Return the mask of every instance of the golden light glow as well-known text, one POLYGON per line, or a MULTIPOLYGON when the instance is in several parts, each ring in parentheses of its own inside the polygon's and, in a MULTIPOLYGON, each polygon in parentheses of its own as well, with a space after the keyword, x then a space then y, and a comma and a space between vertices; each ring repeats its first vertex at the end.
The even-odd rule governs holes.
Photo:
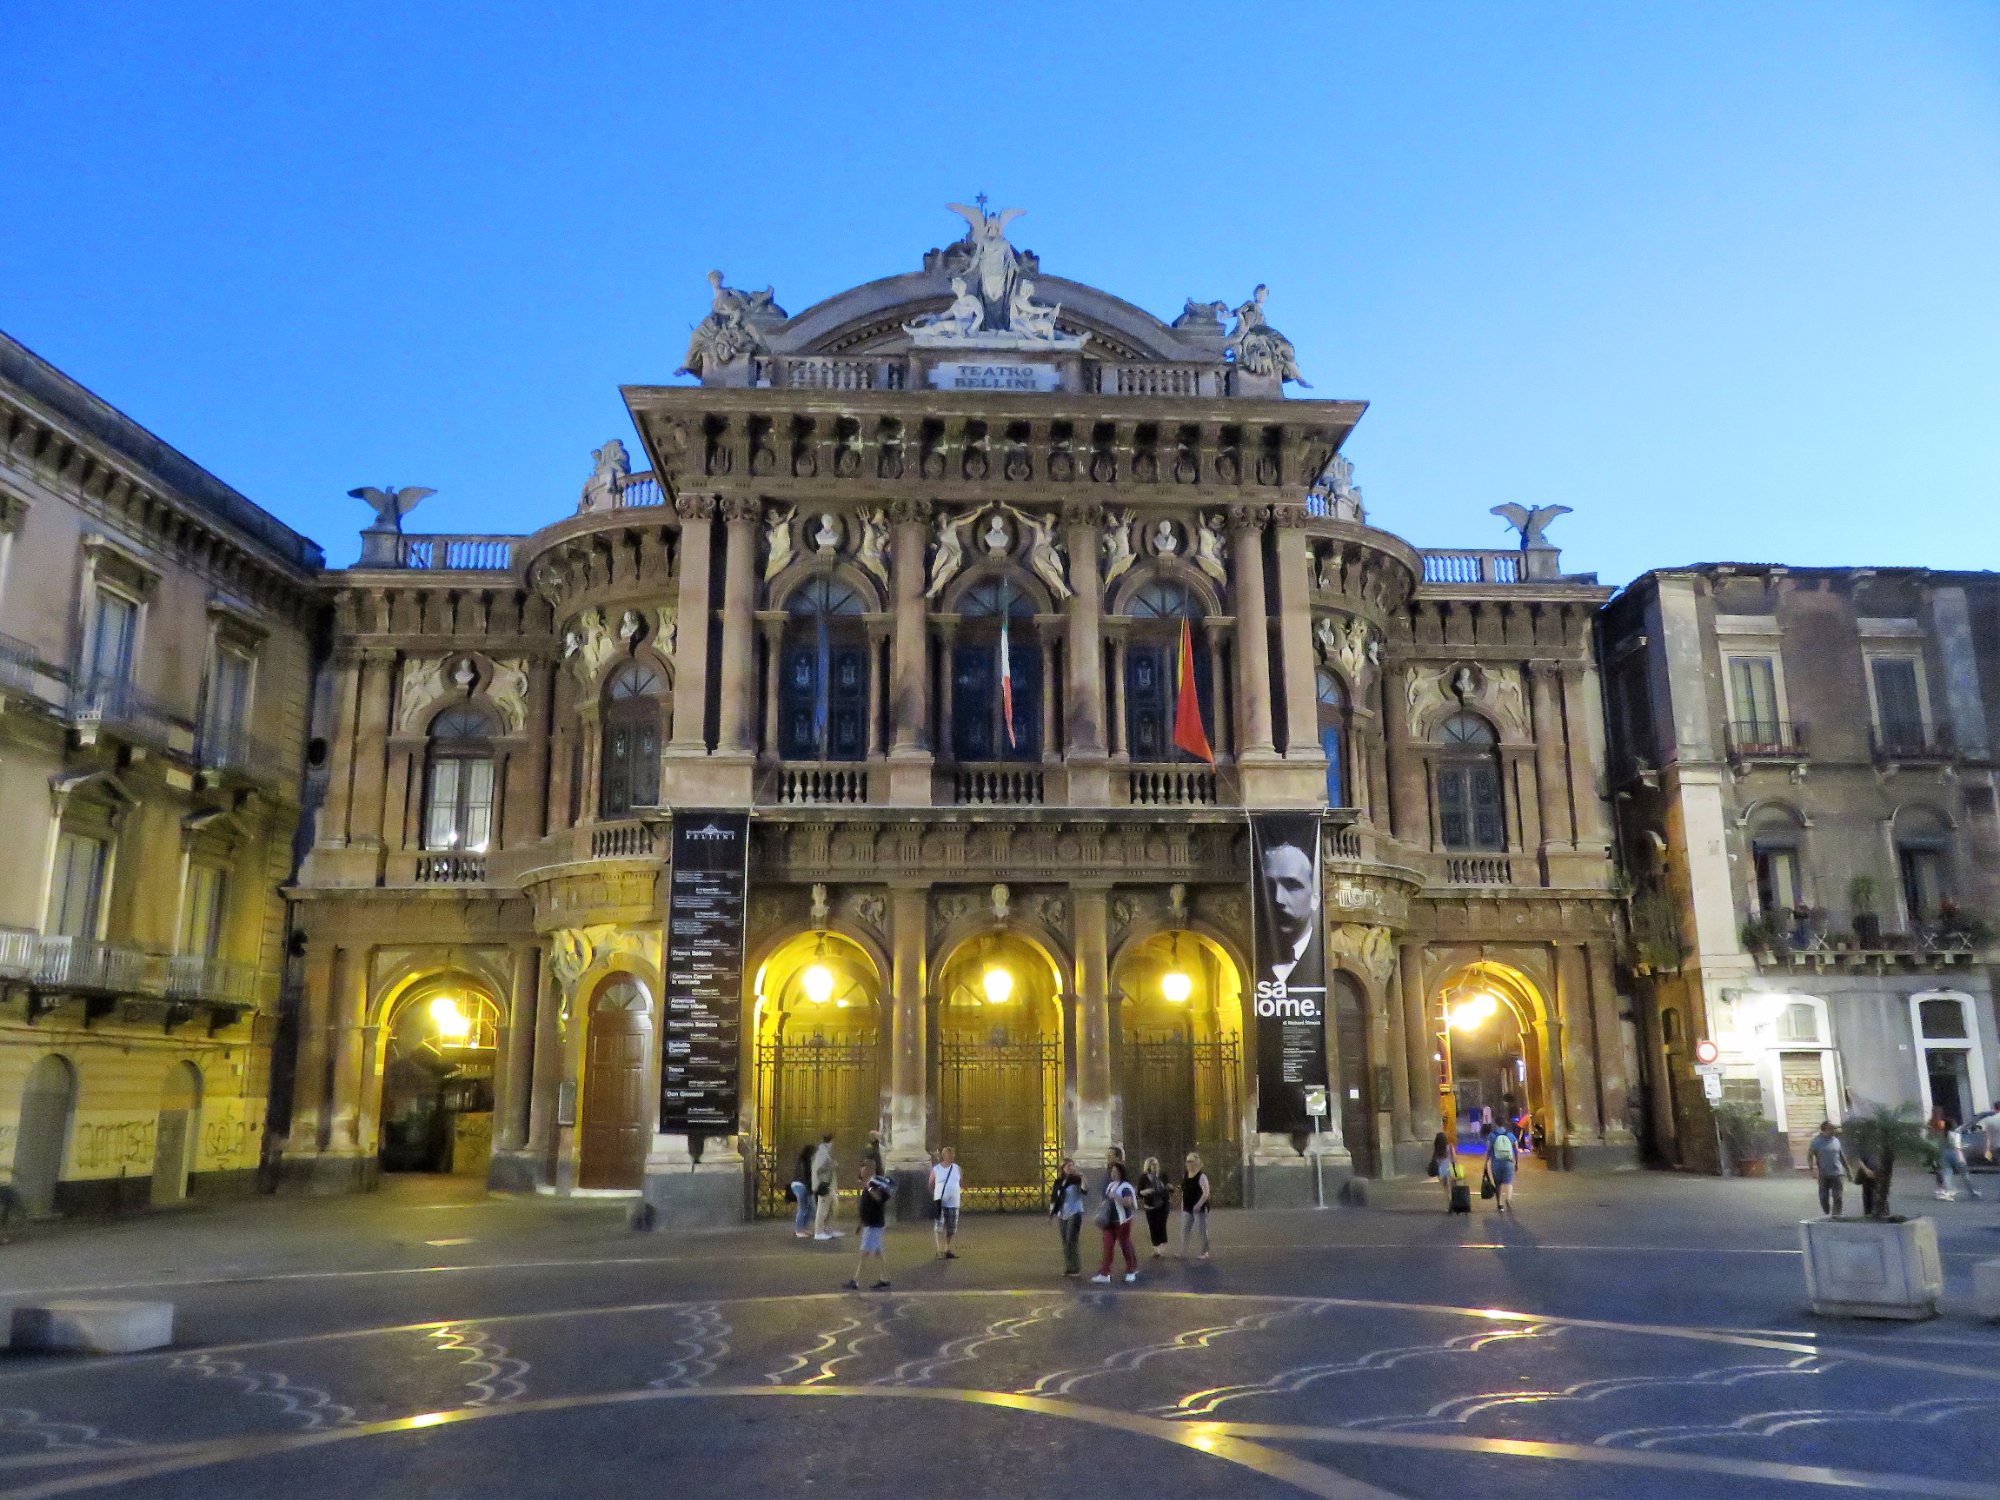
POLYGON ((462 1011, 457 1000, 447 996, 440 996, 430 1003, 429 1012, 433 1025, 440 1039, 447 1042, 460 1042, 469 1037, 472 1027, 471 1021, 462 1011))
POLYGON ((1498 1002, 1492 994, 1479 991, 1452 1008, 1449 1015, 1449 1025, 1456 1030, 1474 1030, 1492 1017, 1498 1011, 1498 1002))
POLYGON ((982 988, 988 1004, 1003 1005, 1011 998, 1015 980, 1009 971, 999 966, 991 966, 986 969, 982 978, 982 988))
POLYGON ((1192 979, 1187 973, 1177 969, 1166 972, 1161 979, 1161 990, 1164 997, 1170 1003, 1179 1004, 1187 1002, 1192 992, 1192 979))
POLYGON ((806 968, 802 976, 802 984, 808 1000, 814 1005, 824 1005, 831 999, 836 981, 831 970, 823 963, 815 963, 806 968))

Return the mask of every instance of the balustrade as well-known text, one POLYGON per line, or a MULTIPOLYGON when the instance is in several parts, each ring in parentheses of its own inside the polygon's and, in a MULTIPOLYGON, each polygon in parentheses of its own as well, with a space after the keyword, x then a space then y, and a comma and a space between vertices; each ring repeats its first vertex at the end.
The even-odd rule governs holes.
POLYGON ((513 551, 518 537, 483 535, 407 534, 399 537, 398 566, 412 570, 504 571, 512 567, 513 551))
POLYGON ((256 971, 252 965, 203 955, 172 955, 166 963, 166 994, 173 999, 216 1001, 246 1006, 254 1003, 256 971))
POLYGON ((1208 766, 1171 764, 1155 765, 1136 764, 1124 769, 1126 801, 1133 806, 1214 806, 1221 800, 1221 788, 1217 771, 1208 766))
POLYGON ((1422 553, 1424 581, 1432 583, 1465 584, 1493 583, 1510 584, 1523 581, 1522 555, 1519 551, 1481 549, 1464 551, 1426 550, 1422 553))
POLYGON ((1327 853, 1333 858, 1352 861, 1360 861, 1366 858, 1361 833, 1354 826, 1330 828, 1327 833, 1327 853))
POLYGON ((629 475, 616 483, 613 492, 613 503, 616 508, 636 508, 657 506, 663 503, 662 491, 655 474, 649 470, 629 475))
POLYGON ((1208 397, 1229 395, 1229 380, 1228 366, 1201 366, 1154 364, 1132 364, 1111 367, 1110 395, 1208 397))
POLYGON ((784 805, 865 805, 869 799, 869 772, 865 766, 847 763, 816 763, 780 765, 767 783, 767 800, 784 805))
POLYGON ((1045 805, 1048 779, 1041 767, 997 763, 959 765, 950 770, 950 799, 956 805, 1045 805))
POLYGON ((658 825, 637 821, 597 824, 590 829, 589 853, 592 858, 648 858, 658 854, 658 825))
POLYGON ((484 883, 487 878, 487 859, 485 853, 469 853, 451 852, 422 854, 417 857, 414 868, 414 879, 416 884, 469 884, 484 883))
POLYGON ((149 956, 142 951, 114 944, 58 935, 37 936, 31 970, 25 977, 38 984, 110 992, 136 991, 154 986, 147 985, 149 956))
POLYGON ((1458 885, 1499 886, 1513 884, 1513 870, 1511 857, 1490 855, 1470 856, 1451 855, 1445 859, 1447 883, 1458 885))

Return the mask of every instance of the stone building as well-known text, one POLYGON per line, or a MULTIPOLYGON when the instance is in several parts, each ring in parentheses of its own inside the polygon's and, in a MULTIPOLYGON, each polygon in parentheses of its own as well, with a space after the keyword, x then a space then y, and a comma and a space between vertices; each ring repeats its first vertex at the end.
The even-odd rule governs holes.
POLYGON ((2000 909, 2000 822, 1996 821, 1995 763, 2000 740, 2000 575, 1899 568, 1795 568, 1715 564, 1647 573, 1606 608, 1603 633, 1613 730, 1612 770, 1633 890, 1633 935, 1655 1151, 1666 1161, 1712 1166, 1717 1142, 1693 1048, 1705 1038, 1718 1046, 1716 1098, 1753 1106, 1779 1133, 1771 1148, 1803 1167, 1803 1143, 1823 1119, 1874 1103, 1902 1103, 1963 1118, 2000 1100, 2000 1069, 1986 928, 2000 909))
POLYGON ((1264 288, 1237 308, 1193 302, 1170 324, 1108 293, 1043 272, 983 207, 918 269, 838 293, 795 315, 712 274, 712 302, 683 361, 698 383, 624 389, 650 471, 607 444, 575 510, 529 536, 410 535, 388 504, 356 567, 326 576, 333 618, 326 802, 294 896, 304 955, 296 1088, 283 1124, 286 1170, 304 1180, 364 1181, 379 1162, 484 1171, 503 1188, 646 1193, 674 1217, 724 1219, 777 1207, 799 1146, 828 1129, 851 1165, 869 1128, 903 1171, 954 1143, 975 1205, 1035 1204, 1059 1155, 1203 1153, 1227 1202, 1304 1202, 1313 1176, 1419 1170, 1436 1127, 1447 1051, 1463 1105, 1531 1106, 1555 1157, 1627 1159, 1634 1038, 1613 974, 1618 920, 1592 623, 1609 591, 1560 571, 1540 513, 1520 512, 1522 550, 1424 552, 1367 523, 1340 449, 1363 403, 1287 397, 1296 354, 1265 318, 1264 288), (1258 980, 1252 822, 1305 813, 1320 849, 1294 873, 1317 918, 1258 980), (729 887, 670 860, 670 843, 748 830, 739 952, 729 887), (1326 1003, 1290 1010, 1283 1057, 1257 996, 1286 993, 1315 938, 1326 962, 1326 1003), (662 971, 667 925, 706 902, 713 925, 677 965, 727 988, 721 1008, 662 971), (1320 1131, 1300 1113, 1321 1050, 1333 1099, 1320 1131))
POLYGON ((0 820, 13 852, 0 866, 0 1182, 11 1182, 30 1212, 136 1206, 246 1185, 258 1167, 278 1019, 286 913, 309 711, 319 549, 10 339, 0 336, 0 820))

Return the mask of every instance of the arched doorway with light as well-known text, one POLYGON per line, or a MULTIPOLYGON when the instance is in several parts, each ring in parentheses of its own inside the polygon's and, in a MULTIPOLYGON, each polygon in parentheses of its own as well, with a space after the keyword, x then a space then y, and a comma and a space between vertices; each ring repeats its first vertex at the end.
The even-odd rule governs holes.
POLYGON ((1169 1180, 1178 1181, 1187 1154, 1200 1154, 1217 1204, 1236 1207, 1242 1200, 1242 1101, 1243 1097, 1242 978, 1237 963, 1213 941, 1189 930, 1157 932, 1125 948, 1113 969, 1113 988, 1119 999, 1114 1068, 1122 1109, 1120 1142, 1133 1166, 1155 1155, 1169 1180))
POLYGON ((1547 1005, 1540 991, 1528 977, 1509 965, 1481 960, 1454 972, 1434 996, 1432 1011, 1446 1065, 1444 1110, 1455 1123, 1456 1139, 1462 1147, 1479 1146, 1482 1111, 1490 1107, 1496 1123, 1527 1116, 1531 1145, 1559 1145, 1563 1138, 1548 1046, 1547 1005))
POLYGON ((590 1190, 625 1191, 642 1188, 646 1159, 659 1115, 653 1001, 649 988, 637 975, 615 970, 599 979, 589 1001, 578 1130, 578 1188, 590 1190))
POLYGON ((1003 929, 965 939, 938 966, 931 994, 935 1146, 952 1145, 963 1170, 966 1209, 1041 1209, 1062 1154, 1062 987, 1056 963, 1041 945, 1015 931, 1003 929))
POLYGON ((882 1124, 881 978, 875 960, 859 945, 835 932, 804 932, 782 943, 756 971, 752 998, 755 1057, 753 1112, 757 1171, 753 1211, 762 1216, 790 1213, 790 1188, 801 1152, 831 1132, 844 1177, 858 1161, 868 1132, 882 1124))
POLYGON ((466 973, 445 972, 423 977, 406 986, 387 1007, 380 1062, 381 1097, 378 1157, 384 1172, 484 1176, 490 1158, 496 1046, 501 1013, 481 982, 466 973))
POLYGON ((187 1197, 192 1164, 199 1139, 203 1081, 200 1070, 190 1061, 180 1061, 168 1067, 156 1123, 154 1165, 149 1199, 155 1207, 180 1201, 187 1197))

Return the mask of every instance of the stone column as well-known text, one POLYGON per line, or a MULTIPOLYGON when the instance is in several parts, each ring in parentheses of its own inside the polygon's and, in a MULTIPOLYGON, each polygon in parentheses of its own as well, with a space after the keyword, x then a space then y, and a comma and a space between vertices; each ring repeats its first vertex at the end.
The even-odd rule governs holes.
POLYGON ((928 1063, 926 987, 927 889, 898 887, 891 891, 890 1058, 891 1097, 887 1164, 914 1171, 927 1165, 928 1063))
POLYGON ((1312 642, 1310 547, 1304 506, 1286 505, 1274 508, 1282 679, 1287 725, 1285 759, 1323 768, 1326 759, 1318 738, 1316 666, 1312 642))
POLYGON ((1108 957, 1107 891, 1101 887, 1072 886, 1075 908, 1076 963, 1073 1001, 1077 1015, 1077 1151, 1086 1157, 1098 1160, 1113 1142, 1113 1114, 1108 957))
MULTIPOLYGON (((571 804, 574 789, 574 778, 580 769, 576 763, 576 738, 578 731, 572 704, 566 710, 559 709, 553 716, 553 727, 549 748, 547 827, 551 832, 572 827, 571 804)), ((562 681, 575 682, 574 673, 564 669, 550 678, 551 698, 560 704, 562 681)))
POLYGON ((1238 759, 1241 764, 1276 760, 1271 712, 1272 692, 1269 665, 1269 621, 1266 607, 1262 537, 1267 507, 1237 506, 1231 509, 1231 559, 1237 639, 1238 759))
POLYGON ((1567 724, 1568 754, 1572 794, 1576 815, 1575 841, 1579 847, 1604 848, 1609 846, 1610 834, 1605 806, 1600 793, 1602 765, 1601 720, 1592 717, 1601 713, 1601 696, 1597 691, 1594 677, 1583 664, 1567 664, 1562 669, 1563 711, 1567 724))
POLYGON ((1425 766, 1421 755, 1410 737, 1408 714, 1401 673, 1385 679, 1383 687, 1384 745, 1389 800, 1388 821, 1395 838, 1411 848, 1428 848, 1431 841, 1425 766))
POLYGON ((383 824, 385 805, 386 751, 397 653, 387 648, 365 648, 359 680, 356 732, 352 747, 354 770, 353 798, 350 815, 350 843, 379 847, 387 841, 383 824))
POLYGON ((929 804, 931 793, 930 664, 925 558, 931 507, 928 501, 902 500, 893 504, 892 577, 893 613, 891 644, 890 736, 891 801, 898 804, 929 804))
POLYGON ((565 1076, 562 1014, 565 998, 562 983, 549 963, 539 964, 533 1050, 531 1068, 527 1147, 533 1156, 535 1181, 542 1184, 553 1184, 561 1131, 556 1122, 559 1091, 565 1076))
MULTIPOLYGON (((890 624, 871 617, 866 630, 868 649, 868 714, 866 754, 870 762, 881 759, 885 751, 884 730, 885 676, 883 669, 885 643, 889 636, 890 624)), ((767 647, 767 708, 764 744, 767 753, 775 758, 777 745, 776 684, 779 668, 778 646, 771 642, 767 647)))
MULTIPOLYGON (((1110 800, 1103 639, 1103 584, 1100 576, 1099 551, 1103 517, 1101 505, 1078 503, 1065 507, 1063 517, 1068 559, 1068 577, 1074 592, 1066 604, 1069 678, 1065 703, 1069 800, 1074 805, 1102 805, 1110 800)), ((1044 692, 1055 691, 1055 683, 1045 683, 1044 692)))
POLYGON ((1127 744, 1128 722, 1125 700, 1126 643, 1122 632, 1111 640, 1112 680, 1116 685, 1117 699, 1110 726, 1110 758, 1121 763, 1129 760, 1129 749, 1127 744))
MULTIPOLYGON (((1410 1053, 1405 1003, 1399 973, 1382 986, 1381 1002, 1386 1015, 1386 1042, 1377 1055, 1385 1061, 1390 1078, 1390 1097, 1387 1104, 1392 1116, 1393 1141, 1404 1142, 1412 1139, 1412 1083, 1408 1071, 1410 1053)), ((1384 1101, 1376 1100, 1378 1110, 1384 1101)))
POLYGON ((1593 1020, 1584 945, 1566 942, 1555 947, 1558 1006, 1562 1036, 1561 1061, 1564 1071, 1565 1114, 1571 1143, 1598 1139, 1602 1125, 1596 1116, 1596 1104, 1599 1094, 1595 1052, 1592 1045, 1593 1020))
POLYGON ((1606 1142, 1630 1147, 1632 1139, 1627 1117, 1629 1091, 1633 1081, 1626 1076, 1626 1052, 1611 948, 1606 942, 1586 944, 1584 954, 1590 988, 1604 1136, 1606 1142))
MULTIPOLYGON (((1226 690, 1228 682, 1224 638, 1226 627, 1213 626, 1206 631, 1213 704, 1227 705, 1230 700, 1226 690)), ((1213 732, 1211 747, 1218 757, 1233 756, 1235 748, 1233 722, 1230 713, 1211 713, 1214 722, 1209 726, 1213 732)))
POLYGON ((422 842, 423 790, 417 783, 424 770, 424 744, 420 741, 414 743, 400 738, 391 742, 387 750, 388 772, 385 786, 383 836, 385 847, 395 851, 418 848, 422 842))
POLYGON ((781 651, 784 621, 780 618, 760 620, 766 664, 759 740, 765 756, 773 760, 779 759, 779 742, 778 707, 781 651))
POLYGON ((332 995, 340 974, 338 963, 340 950, 335 945, 315 945, 307 954, 298 1020, 292 1114, 287 1151, 303 1154, 316 1154, 327 1146, 332 995))
POLYGON ((335 654, 334 720, 330 745, 331 772, 315 840, 322 846, 343 846, 348 840, 352 784, 358 749, 356 738, 361 650, 354 647, 340 647, 335 654))
POLYGON ((1411 941, 1402 943, 1399 954, 1399 974, 1404 1020, 1411 1136, 1420 1142, 1430 1140, 1439 1129, 1441 1118, 1437 1086, 1438 1066, 1434 1056, 1438 1046, 1437 1030, 1430 1013, 1429 999, 1424 981, 1423 944, 1411 941))
POLYGON ((1058 743, 1055 706, 1061 688, 1057 644, 1047 616, 1037 621, 1042 666, 1041 687, 1041 725, 1042 761, 1051 764, 1061 763, 1064 748, 1058 743))
POLYGON ((549 722, 549 699, 554 669, 552 662, 531 662, 527 664, 529 683, 523 709, 523 723, 518 733, 525 738, 521 749, 509 757, 500 838, 502 847, 516 847, 542 837, 548 826, 548 813, 542 802, 542 788, 548 784, 550 738, 545 730, 549 722))
POLYGON ((1575 843, 1567 787, 1566 739, 1559 705, 1560 675, 1552 664, 1535 664, 1528 667, 1535 753, 1535 772, 1543 838, 1554 852, 1566 852, 1575 843))
POLYGON ((539 973, 538 950, 530 944, 513 947, 504 1042, 500 1049, 505 1064, 496 1076, 494 1151, 518 1152, 528 1147, 539 973))
POLYGON ((368 950, 344 945, 337 953, 333 967, 329 1009, 331 1064, 331 1091, 327 1112, 329 1124, 324 1132, 329 1151, 352 1153, 359 1148, 364 1132, 361 1117, 367 1072, 372 1062, 365 1048, 369 1030, 365 1027, 368 978, 368 950))
POLYGON ((711 617, 710 589, 712 561, 714 498, 688 495, 680 497, 675 504, 682 519, 679 564, 679 598, 677 606, 673 724, 668 749, 673 756, 698 756, 707 754, 704 725, 707 696, 708 641, 711 617))
POLYGON ((734 497, 724 503, 726 531, 722 617, 720 710, 717 755, 749 758, 755 750, 754 652, 754 615, 758 585, 756 558, 761 510, 755 501, 734 497))

